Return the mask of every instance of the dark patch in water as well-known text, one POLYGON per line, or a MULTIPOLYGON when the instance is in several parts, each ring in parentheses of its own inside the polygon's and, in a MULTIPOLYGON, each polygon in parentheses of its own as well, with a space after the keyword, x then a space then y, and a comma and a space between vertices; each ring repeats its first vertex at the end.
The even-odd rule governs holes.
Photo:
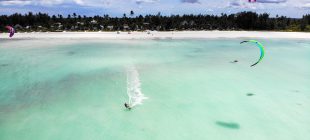
POLYGON ((240 125, 237 123, 232 122, 228 122, 216 121, 216 124, 222 127, 230 129, 240 129, 240 125))
POLYGON ((69 54, 67 55, 71 55, 70 56, 75 54, 75 52, 71 51, 67 53, 69 54))
POLYGON ((9 66, 9 64, 0 64, 0 67, 5 67, 9 66))
POLYGON ((201 48, 195 48, 194 50, 193 48, 193 53, 202 53, 204 50, 201 48))
POLYGON ((251 93, 247 93, 247 96, 254 96, 256 94, 251 93))
POLYGON ((303 41, 299 41, 296 43, 301 44, 310 44, 310 43, 303 41))
POLYGON ((192 58, 196 57, 196 55, 188 54, 186 55, 185 56, 185 57, 192 58))
POLYGON ((299 93, 301 91, 297 90, 292 90, 292 92, 299 93))

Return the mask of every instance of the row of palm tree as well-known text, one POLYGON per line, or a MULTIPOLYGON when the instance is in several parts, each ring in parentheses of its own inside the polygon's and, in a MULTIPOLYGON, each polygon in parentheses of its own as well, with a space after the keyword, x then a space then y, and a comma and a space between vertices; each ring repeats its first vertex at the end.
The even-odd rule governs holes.
POLYGON ((25 14, 16 13, 11 15, 0 15, 0 30, 4 32, 4 26, 9 25, 15 27, 17 31, 21 32, 26 31, 106 31, 129 30, 135 31, 152 30, 166 31, 177 30, 255 30, 278 31, 310 31, 310 14, 305 15, 301 18, 291 18, 283 16, 270 17, 268 13, 259 14, 252 12, 242 12, 234 14, 208 15, 207 14, 189 15, 178 15, 164 16, 159 13, 155 15, 147 15, 143 16, 141 15, 135 16, 134 12, 131 10, 128 17, 125 13, 122 17, 111 17, 106 14, 101 16, 97 15, 95 16, 77 15, 76 13, 70 14, 65 17, 62 15, 53 15, 51 16, 45 13, 35 13, 30 12, 25 14))

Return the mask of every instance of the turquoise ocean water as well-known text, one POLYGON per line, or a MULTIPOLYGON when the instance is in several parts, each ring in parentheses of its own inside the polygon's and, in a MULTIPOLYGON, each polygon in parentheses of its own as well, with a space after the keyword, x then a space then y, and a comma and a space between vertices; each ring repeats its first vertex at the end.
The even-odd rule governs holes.
POLYGON ((199 139, 222 140, 309 140, 310 134, 310 40, 258 39, 265 45, 266 53, 264 60, 255 67, 250 67, 259 57, 259 49, 251 44, 238 44, 245 39, 213 39, 201 40, 197 39, 177 40, 133 40, 111 41, 89 40, 4 40, 0 41, 0 140, 110 140, 177 140, 199 139), (148 99, 143 100, 143 104, 135 106, 131 111, 126 110, 123 104, 128 101, 127 91, 128 67, 134 67, 138 75, 141 91, 148 99), (239 63, 230 63, 237 59, 239 63))

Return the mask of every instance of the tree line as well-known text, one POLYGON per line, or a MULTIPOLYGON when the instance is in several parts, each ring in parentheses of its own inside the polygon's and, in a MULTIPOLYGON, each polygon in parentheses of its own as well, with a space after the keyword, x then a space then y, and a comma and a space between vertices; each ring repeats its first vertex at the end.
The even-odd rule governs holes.
POLYGON ((197 15, 189 14, 191 15, 178 15, 164 16, 159 13, 155 15, 146 15, 144 16, 140 15, 136 16, 134 12, 130 10, 129 15, 124 14, 122 17, 111 17, 107 15, 98 16, 100 15, 93 16, 77 15, 76 13, 70 14, 65 17, 62 15, 53 15, 51 16, 45 13, 34 13, 30 12, 25 14, 16 13, 11 15, 0 15, 0 30, 5 31, 4 26, 10 25, 16 28, 17 32, 40 31, 44 32, 47 31, 55 32, 68 31, 133 31, 156 30, 161 31, 186 30, 248 30, 271 31, 305 31, 310 32, 310 14, 305 15, 301 18, 291 18, 284 16, 269 17, 271 16, 267 13, 259 14, 252 12, 242 12, 234 14, 208 15, 199 14, 197 15))

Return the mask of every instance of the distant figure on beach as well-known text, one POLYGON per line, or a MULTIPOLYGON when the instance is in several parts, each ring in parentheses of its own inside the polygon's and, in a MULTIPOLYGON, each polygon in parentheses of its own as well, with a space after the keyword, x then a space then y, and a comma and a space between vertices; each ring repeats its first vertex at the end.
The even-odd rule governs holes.
POLYGON ((131 108, 129 104, 125 103, 124 105, 126 108, 130 110, 131 108))

